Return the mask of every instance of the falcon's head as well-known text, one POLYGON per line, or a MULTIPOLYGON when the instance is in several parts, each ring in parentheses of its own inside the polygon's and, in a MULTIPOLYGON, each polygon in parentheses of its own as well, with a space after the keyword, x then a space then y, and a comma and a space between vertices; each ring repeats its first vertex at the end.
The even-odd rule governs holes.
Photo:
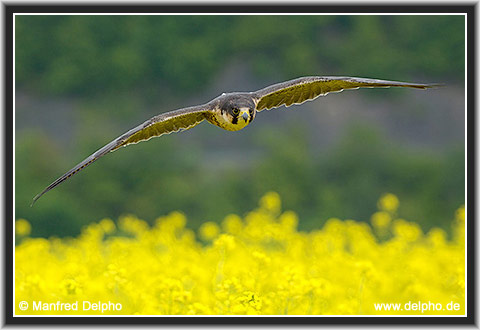
POLYGON ((219 105, 220 113, 217 118, 222 128, 232 131, 236 131, 243 128, 252 122, 255 117, 256 110, 255 109, 255 104, 251 97, 245 96, 240 94, 232 95, 227 94, 219 105))

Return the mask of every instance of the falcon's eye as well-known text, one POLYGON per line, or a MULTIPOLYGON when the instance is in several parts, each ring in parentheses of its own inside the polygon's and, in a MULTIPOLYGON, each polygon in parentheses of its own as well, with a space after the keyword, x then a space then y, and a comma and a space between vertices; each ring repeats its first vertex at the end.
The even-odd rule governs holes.
POLYGON ((232 112, 234 115, 238 115, 239 113, 239 109, 237 108, 233 108, 232 112))

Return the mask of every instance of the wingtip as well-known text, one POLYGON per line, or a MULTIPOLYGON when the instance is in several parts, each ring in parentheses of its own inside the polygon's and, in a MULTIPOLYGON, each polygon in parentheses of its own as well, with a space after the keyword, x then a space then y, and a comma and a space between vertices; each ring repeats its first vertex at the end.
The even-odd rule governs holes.
POLYGON ((419 89, 424 89, 422 90, 436 88, 441 88, 447 86, 443 83, 439 83, 423 84, 415 84, 411 83, 413 84, 403 85, 403 87, 411 87, 419 89))
POLYGON ((425 85, 424 89, 433 88, 439 88, 446 87, 446 84, 444 83, 431 83, 433 84, 429 84, 425 85))
POLYGON ((44 192, 37 194, 33 199, 30 205, 30 207, 34 207, 33 206, 36 202, 45 192, 44 190, 44 192))
POLYGON ((32 201, 30 205, 30 207, 34 207, 33 206, 38 198, 36 197, 38 196, 35 196, 32 201))

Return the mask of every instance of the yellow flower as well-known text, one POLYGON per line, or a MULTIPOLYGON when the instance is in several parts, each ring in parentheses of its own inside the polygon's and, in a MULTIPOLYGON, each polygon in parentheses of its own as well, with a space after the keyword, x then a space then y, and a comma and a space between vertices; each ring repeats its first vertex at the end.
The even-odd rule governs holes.
POLYGON ((220 231, 219 227, 216 223, 212 222, 204 222, 199 229, 199 233, 200 237, 204 240, 210 241, 217 237, 220 231))
POLYGON ((139 235, 147 231, 148 229, 148 224, 144 221, 137 218, 136 216, 132 215, 128 215, 120 218, 119 223, 119 228, 125 232, 137 235, 139 235))
POLYGON ((253 251, 252 256, 254 259, 258 261, 261 265, 265 265, 270 263, 271 262, 271 258, 266 255, 266 254, 260 251, 253 251))
MULTIPOLYGON (((329 218, 323 228, 310 231, 297 231, 298 215, 291 211, 280 213, 280 199, 276 193, 269 193, 260 201, 261 207, 241 216, 230 214, 222 222, 223 234, 215 222, 206 222, 200 226, 199 237, 213 244, 202 244, 191 229, 186 228, 186 216, 179 212, 173 212, 158 219, 153 227, 132 215, 120 217, 116 231, 114 222, 108 218, 87 226, 77 238, 30 238, 22 240, 15 248, 15 313, 19 315, 75 315, 79 314, 102 315, 311 315, 463 315, 465 311, 465 220, 465 210, 463 206, 452 216, 453 230, 451 235, 438 228, 432 228, 425 237, 418 223, 393 218, 398 202, 386 202, 371 218, 373 229, 366 222, 329 218), (58 311, 19 309, 22 301, 41 301, 49 304, 83 302, 121 304, 121 310, 68 310, 58 311), (417 302, 440 304, 445 307, 450 303, 458 303, 458 310, 384 310, 376 308, 374 304, 397 303, 402 305, 417 302)), ((17 219, 16 233, 26 235, 32 230, 25 219, 17 219)))
POLYGON ((447 240, 446 239, 447 235, 446 235, 445 231, 439 228, 434 228, 429 231, 428 236, 429 241, 437 247, 443 246, 445 245, 447 240))
POLYGON ((269 192, 268 192, 261 198, 260 203, 260 207, 265 210, 274 213, 279 213, 281 209, 281 200, 279 194, 275 192, 271 191, 269 192))
POLYGON ((106 234, 108 234, 112 233, 115 229, 115 225, 113 221, 111 219, 105 218, 106 219, 102 219, 99 223, 100 226, 106 234))
POLYGON ((180 212, 174 211, 175 212, 171 212, 168 217, 168 221, 172 226, 173 228, 177 229, 181 229, 185 227, 186 223, 186 218, 184 214, 180 212))
POLYGON ((422 233, 422 232, 418 224, 412 222, 408 222, 402 219, 396 219, 393 223, 393 231, 396 236, 404 239, 408 241, 414 241, 418 239, 422 233))
POLYGON ((387 228, 391 221, 391 217, 389 213, 384 211, 380 211, 375 213, 371 216, 371 221, 372 225, 376 228, 382 229, 387 228))
POLYGON ((231 215, 226 216, 222 223, 222 226, 225 232, 232 234, 239 234, 243 227, 242 218, 237 215, 233 214, 229 214, 231 215))
POLYGON ((385 211, 394 213, 398 208, 399 204, 399 202, 398 198, 394 194, 388 193, 386 194, 385 194, 379 199, 378 204, 378 208, 385 211))
POLYGON ((465 220, 465 207, 463 206, 457 210, 455 214, 455 218, 458 223, 462 223, 463 224, 465 220))
POLYGON ((27 220, 23 219, 17 219, 15 223, 15 231, 17 235, 22 236, 28 236, 31 232, 31 226, 29 222, 27 220))
POLYGON ((214 242, 214 246, 218 248, 220 247, 224 247, 227 250, 233 250, 235 247, 235 239, 233 236, 226 234, 221 234, 214 242))
POLYGON ((296 214, 294 212, 290 211, 285 211, 279 218, 279 220, 282 226, 291 230, 296 230, 298 222, 298 218, 296 214))

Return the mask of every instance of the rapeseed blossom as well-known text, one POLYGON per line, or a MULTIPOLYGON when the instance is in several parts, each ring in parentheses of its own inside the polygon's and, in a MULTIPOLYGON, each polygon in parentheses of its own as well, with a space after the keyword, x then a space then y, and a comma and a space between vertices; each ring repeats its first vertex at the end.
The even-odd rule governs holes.
POLYGON ((30 234, 31 232, 31 226, 29 222, 27 220, 23 219, 17 219, 15 223, 15 231, 17 235, 22 236, 26 236, 30 234))
POLYGON ((206 222, 199 229, 198 236, 186 226, 187 219, 181 212, 174 212, 155 221, 153 226, 133 215, 122 216, 117 222, 107 219, 88 225, 77 238, 30 238, 30 224, 24 219, 17 219, 16 226, 15 271, 15 315, 72 315, 76 314, 163 315, 395 315, 465 314, 465 290, 465 211, 463 205, 453 215, 452 239, 442 229, 434 228, 424 233, 418 224, 396 217, 399 200, 393 193, 382 196, 377 204, 379 209, 371 218, 371 225, 353 220, 328 219, 321 229, 305 232, 297 230, 298 216, 292 211, 282 212, 280 196, 272 191, 260 199, 259 207, 242 217, 234 214, 227 215, 221 224, 206 222), (32 305, 39 302, 48 304, 88 304, 75 310, 34 310, 32 305), (458 310, 421 310, 404 307, 417 303, 429 303, 444 307, 458 303, 458 310), (399 303, 404 310, 379 309, 377 304, 399 303), (98 303, 120 307, 103 310, 92 308, 98 303), (30 307, 25 310, 20 309, 21 302, 27 302, 30 307))

